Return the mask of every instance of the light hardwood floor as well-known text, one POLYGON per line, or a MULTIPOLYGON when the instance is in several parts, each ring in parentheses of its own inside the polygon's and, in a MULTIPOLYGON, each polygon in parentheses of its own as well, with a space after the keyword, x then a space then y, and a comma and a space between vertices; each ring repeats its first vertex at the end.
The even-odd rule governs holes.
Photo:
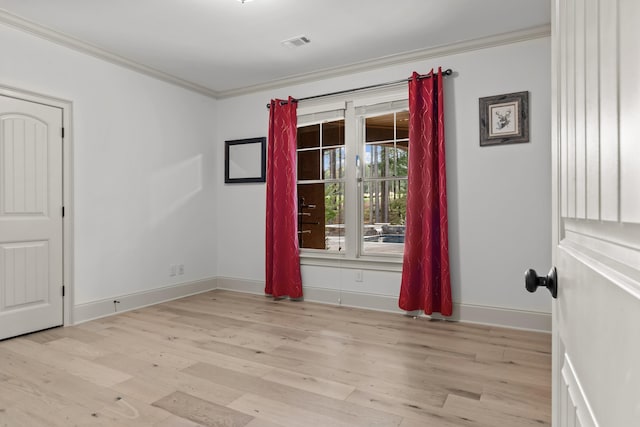
POLYGON ((0 426, 251 426, 405 426, 499 426, 509 427, 550 425, 550 335, 476 325, 409 318, 401 315, 302 302, 276 301, 265 297, 222 291, 214 291, 66 328, 54 329, 0 342, 0 426))

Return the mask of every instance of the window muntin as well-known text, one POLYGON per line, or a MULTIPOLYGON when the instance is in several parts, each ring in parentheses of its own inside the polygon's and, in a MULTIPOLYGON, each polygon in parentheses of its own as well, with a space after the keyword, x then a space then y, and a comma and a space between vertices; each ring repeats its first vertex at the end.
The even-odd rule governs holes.
POLYGON ((404 225, 406 217, 406 184, 408 152, 408 104, 405 91, 356 97, 351 101, 345 98, 324 104, 312 103, 299 108, 297 157, 298 163, 299 235, 302 256, 306 258, 335 258, 368 262, 397 263, 401 258, 404 246, 404 225))
POLYGON ((343 119, 298 127, 297 163, 298 177, 297 183, 298 199, 298 232, 299 246, 304 249, 320 249, 333 252, 340 252, 344 250, 345 196, 345 124, 343 119))
POLYGON ((364 167, 361 191, 361 217, 363 230, 361 241, 362 254, 374 254, 402 255, 404 248, 407 184, 408 156, 408 111, 399 111, 364 118, 364 167))

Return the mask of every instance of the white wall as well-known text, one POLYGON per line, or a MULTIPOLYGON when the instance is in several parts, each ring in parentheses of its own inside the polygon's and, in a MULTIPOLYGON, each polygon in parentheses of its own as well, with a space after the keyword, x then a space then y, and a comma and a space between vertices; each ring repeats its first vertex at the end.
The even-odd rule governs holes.
MULTIPOLYGON (((524 290, 523 273, 530 266, 545 274, 551 266, 551 230, 550 55, 550 38, 542 38, 335 78, 222 100, 219 104, 217 149, 219 176, 222 172, 224 140, 268 135, 268 110, 264 107, 272 97, 303 97, 408 77, 415 70, 423 73, 438 65, 455 70, 455 76, 447 79, 445 90, 451 273, 454 301, 462 304, 549 313, 551 305, 548 292, 529 294, 524 290), (530 109, 530 142, 525 144, 479 147, 478 98, 517 91, 529 91, 530 109)), ((226 185, 218 179, 218 254, 218 272, 220 277, 243 280, 257 284, 264 282, 264 232, 265 186, 260 184, 244 185, 226 185)), ((303 266, 303 282, 313 290, 333 289, 396 298, 400 284, 400 273, 365 271, 361 283, 355 281, 353 270, 303 266)))
POLYGON ((75 305, 216 276, 216 182, 214 137, 217 101, 52 43, 0 24, 0 84, 73 101, 72 129, 74 150, 75 272, 75 305), (169 277, 170 264, 185 264, 185 275, 169 277))

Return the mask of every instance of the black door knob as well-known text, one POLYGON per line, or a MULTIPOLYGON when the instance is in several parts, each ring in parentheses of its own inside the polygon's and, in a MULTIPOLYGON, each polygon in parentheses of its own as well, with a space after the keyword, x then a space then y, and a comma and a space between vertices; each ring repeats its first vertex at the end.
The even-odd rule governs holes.
POLYGON ((547 275, 546 277, 539 277, 534 269, 530 269, 525 272, 525 285, 526 289, 530 292, 535 292, 538 287, 546 287, 550 292, 553 298, 557 298, 558 281, 557 280, 557 272, 554 266, 547 275))

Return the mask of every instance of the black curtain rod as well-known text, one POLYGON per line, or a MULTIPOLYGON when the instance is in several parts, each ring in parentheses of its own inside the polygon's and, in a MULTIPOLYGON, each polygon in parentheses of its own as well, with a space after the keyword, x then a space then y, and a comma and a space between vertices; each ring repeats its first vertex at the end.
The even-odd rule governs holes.
MULTIPOLYGON (((330 96, 343 94, 358 91, 393 85, 398 84, 405 82, 411 81, 411 78, 399 80, 371 85, 367 86, 339 91, 317 95, 305 97, 293 100, 293 102, 308 100, 330 96)), ((429 73, 431 74, 423 75, 419 76, 418 79, 423 79, 432 77, 437 75, 437 73, 429 73)), ((448 76, 452 75, 453 71, 451 69, 447 69, 441 72, 443 76, 448 76)), ((288 101, 282 101, 281 105, 284 105, 288 103, 288 101)), ((270 109, 270 104, 267 104, 266 107, 270 109)))

